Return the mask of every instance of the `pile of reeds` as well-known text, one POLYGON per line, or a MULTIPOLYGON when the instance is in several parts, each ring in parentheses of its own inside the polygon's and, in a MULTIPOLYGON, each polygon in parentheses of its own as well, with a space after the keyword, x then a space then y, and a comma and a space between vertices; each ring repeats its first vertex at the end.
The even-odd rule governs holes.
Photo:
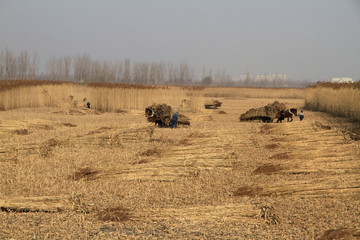
POLYGON ((223 103, 217 100, 211 99, 213 100, 209 100, 205 102, 205 108, 208 109, 219 109, 217 108, 221 107, 222 104, 223 103))
MULTIPOLYGON (((166 104, 153 104, 145 109, 145 114, 149 122, 154 122, 160 126, 163 127, 169 127, 170 125, 170 120, 172 117, 174 113, 172 107, 166 104)), ((186 116, 182 114, 178 114, 178 124, 181 125, 190 125, 190 119, 186 116)))
POLYGON ((240 121, 258 120, 264 117, 271 119, 275 119, 278 112, 287 108, 285 104, 277 101, 274 101, 274 102, 263 107, 257 108, 253 108, 249 110, 245 113, 240 116, 240 121))

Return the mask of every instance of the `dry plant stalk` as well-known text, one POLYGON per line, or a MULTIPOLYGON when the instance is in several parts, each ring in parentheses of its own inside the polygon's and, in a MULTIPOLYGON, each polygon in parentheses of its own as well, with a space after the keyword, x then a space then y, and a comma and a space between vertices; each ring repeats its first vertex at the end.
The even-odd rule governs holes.
POLYGON ((341 87, 337 88, 329 87, 317 86, 319 87, 307 88, 305 91, 305 107, 310 110, 325 112, 333 114, 337 116, 344 117, 348 118, 355 121, 360 121, 360 89, 358 88, 341 87))
POLYGON ((258 217, 264 220, 265 220, 266 223, 272 225, 276 225, 280 224, 280 221, 278 217, 273 213, 274 209, 273 207, 264 206, 260 208, 258 215, 258 217))
POLYGON ((304 90, 299 88, 250 88, 226 87, 206 87, 204 91, 204 97, 223 97, 227 98, 231 97, 254 98, 269 98, 282 99, 286 98, 291 99, 295 98, 296 99, 302 99, 304 94, 304 90))
POLYGON ((48 107, 61 107, 67 109, 67 112, 75 111, 85 107, 84 99, 91 102, 91 108, 99 111, 112 112, 117 112, 127 110, 143 110, 148 106, 156 102, 164 102, 171 106, 174 110, 184 112, 195 112, 203 108, 203 90, 196 88, 187 88, 171 86, 161 87, 154 86, 150 87, 139 85, 122 85, 110 84, 104 85, 100 84, 82 85, 78 85, 70 83, 46 82, 42 85, 38 81, 29 83, 21 81, 17 82, 15 86, 5 86, 0 92, 0 110, 7 110, 19 108, 48 107))

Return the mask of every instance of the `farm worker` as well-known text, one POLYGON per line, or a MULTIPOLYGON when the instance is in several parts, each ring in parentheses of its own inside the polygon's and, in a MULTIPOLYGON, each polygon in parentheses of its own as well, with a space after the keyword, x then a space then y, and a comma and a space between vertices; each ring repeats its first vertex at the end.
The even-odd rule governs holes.
POLYGON ((302 121, 304 117, 304 114, 302 109, 301 112, 297 115, 299 115, 300 121, 302 121))
POLYGON ((91 109, 90 108, 90 104, 89 100, 86 104, 87 108, 91 109))
POLYGON ((178 117, 179 113, 177 111, 172 117, 171 121, 170 122, 170 127, 172 128, 176 128, 177 123, 178 119, 178 117))

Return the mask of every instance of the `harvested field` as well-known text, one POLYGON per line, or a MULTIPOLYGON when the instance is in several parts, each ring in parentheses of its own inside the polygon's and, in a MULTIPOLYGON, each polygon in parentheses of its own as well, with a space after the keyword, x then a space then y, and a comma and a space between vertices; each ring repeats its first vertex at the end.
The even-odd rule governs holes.
MULTIPOLYGON (((239 116, 249 109, 262 107, 278 99, 233 97, 217 99, 222 102, 221 109, 227 114, 219 114, 219 109, 203 109, 199 111, 186 113, 191 120, 191 126, 177 129, 157 128, 145 118, 143 110, 127 110, 125 114, 103 112, 98 114, 80 109, 78 113, 69 114, 61 108, 26 108, 0 112, 0 227, 0 239, 190 239, 322 239, 343 238, 356 239, 360 225, 360 144, 346 132, 357 127, 323 113, 305 111, 306 117, 301 123, 298 118, 283 124, 239 121, 239 116)), ((301 99, 281 99, 286 105, 301 108, 305 102, 301 99)))

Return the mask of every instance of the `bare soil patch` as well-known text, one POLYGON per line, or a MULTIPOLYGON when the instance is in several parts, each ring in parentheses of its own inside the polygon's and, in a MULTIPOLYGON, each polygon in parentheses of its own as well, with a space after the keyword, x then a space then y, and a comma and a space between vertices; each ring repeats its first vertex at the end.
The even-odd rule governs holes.
POLYGON ((126 114, 128 112, 126 110, 118 109, 116 109, 115 112, 118 113, 126 114))
POLYGON ((276 143, 272 143, 274 144, 269 144, 264 146, 265 149, 270 149, 268 150, 273 149, 279 148, 280 145, 276 143))
POLYGON ((96 180, 94 179, 98 178, 98 174, 101 172, 98 170, 96 170, 89 167, 84 167, 86 168, 81 168, 72 175, 71 174, 70 178, 76 181, 81 180, 79 179, 92 180, 96 180))
POLYGON ((78 126, 74 124, 67 122, 69 123, 63 123, 64 126, 70 127, 74 127, 78 126))
POLYGON ((342 228, 338 229, 334 229, 328 230, 321 236, 320 240, 341 240, 360 239, 360 230, 355 229, 351 229, 342 228))
POLYGON ((53 147, 61 145, 61 141, 56 140, 52 138, 48 140, 45 144, 45 145, 49 147, 53 147))
POLYGON ((233 192, 233 195, 236 196, 244 197, 245 196, 251 197, 260 196, 262 195, 263 189, 262 187, 250 186, 244 186, 237 189, 237 190, 233 192))
POLYGON ((270 175, 278 172, 284 170, 284 169, 285 168, 280 165, 266 164, 256 168, 253 172, 253 174, 263 174, 270 175))
POLYGON ((143 164, 151 162, 147 159, 142 159, 136 162, 131 163, 135 165, 136 164, 143 164))
POLYGON ((100 127, 99 130, 109 130, 113 128, 110 127, 100 127))
POLYGON ((161 157, 162 155, 162 149, 156 148, 152 148, 140 153, 139 155, 142 156, 154 156, 161 157))
POLYGON ((170 139, 162 136, 158 138, 152 138, 148 141, 153 142, 155 142, 167 144, 174 144, 175 142, 175 140, 174 139, 170 139))
POLYGON ((34 128, 40 129, 43 130, 52 130, 56 129, 52 126, 45 124, 42 124, 34 126, 34 128))
POLYGON ((97 216, 99 220, 104 221, 121 222, 125 221, 130 220, 131 216, 130 214, 130 210, 121 206, 117 206, 119 207, 107 208, 105 209, 99 212, 98 212, 97 216))
POLYGON ((90 131, 85 135, 92 135, 101 133, 108 130, 112 130, 111 129, 110 127, 99 127, 101 128, 91 131, 90 131))
POLYGON ((31 132, 27 129, 18 129, 14 131, 15 134, 20 135, 29 135, 30 133, 31 132))
POLYGON ((197 132, 193 132, 191 133, 186 137, 191 138, 202 138, 209 137, 209 135, 205 133, 197 132))
POLYGON ((190 140, 191 139, 185 138, 181 140, 180 140, 178 144, 180 145, 187 146, 191 145, 190 140))

